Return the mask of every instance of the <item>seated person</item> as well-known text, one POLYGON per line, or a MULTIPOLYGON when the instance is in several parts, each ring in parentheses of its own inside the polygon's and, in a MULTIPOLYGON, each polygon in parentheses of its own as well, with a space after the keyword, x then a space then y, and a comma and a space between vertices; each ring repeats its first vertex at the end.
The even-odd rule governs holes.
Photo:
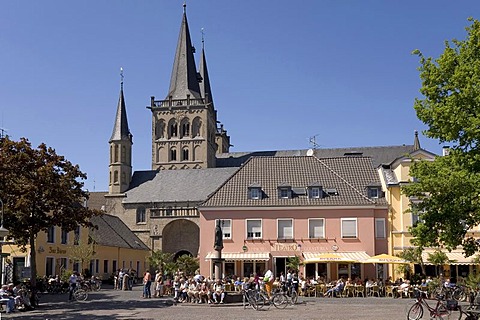
POLYGON ((342 292, 344 288, 344 283, 342 279, 338 279, 336 284, 335 287, 329 289, 325 294, 327 296, 335 296, 342 292))
POLYGON ((6 312, 9 313, 14 312, 15 310, 15 300, 11 294, 8 290, 8 285, 2 285, 1 289, 0 290, 0 300, 1 302, 6 304, 6 312))
POLYGON ((224 285, 222 284, 221 280, 217 280, 215 284, 214 283, 213 293, 213 297, 214 303, 218 304, 218 299, 220 296, 220 304, 222 304, 224 303, 225 291, 224 285))
POLYGON ((241 290, 243 283, 244 282, 242 282, 240 277, 237 277, 234 283, 235 292, 236 291, 241 291, 241 290))

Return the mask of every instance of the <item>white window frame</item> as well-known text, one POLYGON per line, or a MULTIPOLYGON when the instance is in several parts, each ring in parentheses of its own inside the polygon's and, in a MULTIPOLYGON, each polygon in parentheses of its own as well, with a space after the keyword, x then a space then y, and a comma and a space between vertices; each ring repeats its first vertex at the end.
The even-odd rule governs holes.
POLYGON ((375 237, 378 239, 385 239, 386 237, 386 222, 385 218, 375 218, 375 237), (378 223, 381 223, 383 229, 379 229, 378 227, 378 223), (380 235, 379 231, 383 231, 382 232, 380 235))
MULTIPOLYGON (((245 220, 246 226, 246 239, 262 239, 263 233, 263 223, 262 219, 247 219, 245 220), (248 223, 250 221, 260 221, 260 236, 256 236, 254 235, 250 237, 248 234, 249 234, 248 223)), ((253 233, 252 231, 251 233, 253 233)))
POLYGON ((358 237, 358 222, 357 218, 341 218, 341 238, 344 239, 357 239, 358 237), (344 233, 344 227, 343 225, 344 221, 355 221, 355 236, 345 236, 344 233))
POLYGON ((310 239, 325 239, 325 218, 309 218, 308 221, 308 234, 310 239), (316 237, 311 233, 311 229, 310 225, 311 221, 323 221, 322 232, 322 237, 316 237))
POLYGON ((310 194, 310 198, 315 199, 321 198, 320 197, 320 188, 318 187, 311 187, 310 194))
POLYGON ((294 222, 292 218, 281 218, 277 219, 277 239, 294 239, 294 222), (291 236, 285 236, 285 231, 283 232, 284 234, 282 238, 280 235, 280 221, 290 221, 291 223, 291 236))
POLYGON ((62 228, 61 229, 61 244, 68 244, 69 232, 62 228))
POLYGON ((232 219, 217 219, 215 220, 215 224, 216 226, 219 220, 220 222, 220 223, 223 235, 223 239, 232 239, 232 219), (224 222, 228 222, 230 226, 226 227, 225 228, 224 222))

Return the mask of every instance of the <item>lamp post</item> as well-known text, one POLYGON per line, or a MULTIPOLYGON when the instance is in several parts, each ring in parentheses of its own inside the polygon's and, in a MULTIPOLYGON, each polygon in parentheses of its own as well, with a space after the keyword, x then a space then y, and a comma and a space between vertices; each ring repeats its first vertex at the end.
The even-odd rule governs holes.
POLYGON ((3 224, 4 218, 4 204, 2 200, 0 198, 1 212, 0 231, 0 249, 1 269, 1 278, 0 280, 2 285, 4 282, 4 267, 3 256, 2 247, 4 240, 4 238, 8 235, 9 231, 8 229, 4 228, 3 224))

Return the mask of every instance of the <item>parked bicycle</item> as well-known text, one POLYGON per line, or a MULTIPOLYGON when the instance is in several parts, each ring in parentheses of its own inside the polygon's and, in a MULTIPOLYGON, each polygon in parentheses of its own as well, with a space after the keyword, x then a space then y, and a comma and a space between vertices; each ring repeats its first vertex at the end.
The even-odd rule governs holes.
POLYGON ((272 300, 273 305, 277 308, 282 309, 286 308, 289 305, 293 305, 297 303, 298 299, 298 295, 293 286, 288 287, 288 286, 284 284, 278 289, 273 293, 272 300))
POLYGON ((417 320, 422 318, 424 314, 424 307, 427 311, 430 319, 461 319, 462 313, 457 301, 451 300, 444 301, 444 296, 436 296, 436 298, 431 300, 436 301, 436 302, 434 307, 428 304, 427 300, 422 293, 422 291, 417 288, 414 288, 414 292, 416 300, 414 304, 408 309, 407 316, 407 320, 417 320))

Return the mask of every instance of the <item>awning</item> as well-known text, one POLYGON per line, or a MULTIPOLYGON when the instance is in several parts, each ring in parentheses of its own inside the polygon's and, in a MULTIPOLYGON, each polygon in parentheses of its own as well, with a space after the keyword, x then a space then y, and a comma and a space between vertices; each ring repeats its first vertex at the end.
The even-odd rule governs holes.
MULTIPOLYGON (((255 261, 266 261, 270 260, 270 256, 268 252, 234 252, 236 253, 228 252, 222 252, 222 259, 224 259, 227 261, 236 261, 240 260, 255 261)), ((215 259, 216 257, 216 252, 210 252, 206 255, 205 259, 215 259)))
MULTIPOLYGON (((450 252, 446 251, 448 252, 444 252, 447 256, 449 260, 450 261, 446 264, 453 265, 474 265, 478 264, 473 261, 473 260, 475 256, 465 257, 464 258, 463 252, 459 251, 454 251, 450 252)), ((436 251, 432 251, 428 250, 429 251, 423 251, 422 254, 422 259, 425 265, 434 265, 428 261, 429 255, 429 253, 433 253, 436 251)))
POLYGON ((338 256, 343 259, 331 259, 330 261, 326 261, 323 263, 334 262, 361 262, 371 257, 366 252, 362 251, 355 251, 353 252, 302 252, 305 259, 302 263, 315 263, 319 260, 317 258, 321 255, 327 257, 329 256, 327 255, 338 256))
POLYGON ((404 259, 392 255, 384 254, 380 254, 363 261, 363 263, 388 264, 409 264, 410 262, 404 259))

